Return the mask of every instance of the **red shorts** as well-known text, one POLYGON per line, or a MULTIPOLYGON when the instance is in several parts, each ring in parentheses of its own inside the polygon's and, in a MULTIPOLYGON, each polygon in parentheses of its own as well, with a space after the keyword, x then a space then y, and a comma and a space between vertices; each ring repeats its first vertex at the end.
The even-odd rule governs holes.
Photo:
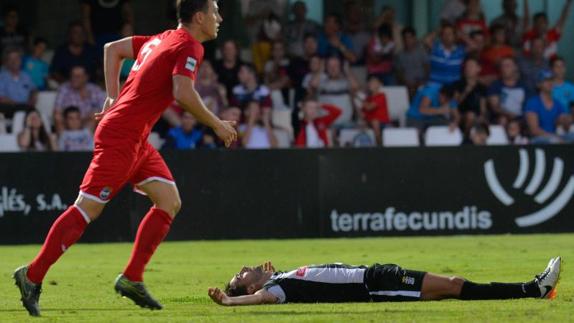
POLYGON ((91 200, 102 203, 106 203, 116 195, 126 183, 132 184, 136 189, 140 186, 153 181, 159 181, 174 185, 175 183, 172 175, 161 155, 146 140, 141 143, 136 145, 108 145, 104 148, 97 144, 95 149, 93 158, 80 187, 80 195, 91 200))

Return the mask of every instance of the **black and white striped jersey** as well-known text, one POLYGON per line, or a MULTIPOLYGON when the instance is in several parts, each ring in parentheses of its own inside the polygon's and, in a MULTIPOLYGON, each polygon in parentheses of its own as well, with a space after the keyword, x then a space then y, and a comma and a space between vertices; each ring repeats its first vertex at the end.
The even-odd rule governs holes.
POLYGON ((370 301, 370 295, 365 283, 365 274, 368 268, 367 266, 354 266, 342 264, 327 264, 323 265, 313 265, 302 267, 292 271, 286 272, 278 272, 273 275, 263 288, 278 298, 278 303, 284 303, 288 302, 297 303, 314 303, 325 302, 329 303, 344 302, 363 302, 370 301))

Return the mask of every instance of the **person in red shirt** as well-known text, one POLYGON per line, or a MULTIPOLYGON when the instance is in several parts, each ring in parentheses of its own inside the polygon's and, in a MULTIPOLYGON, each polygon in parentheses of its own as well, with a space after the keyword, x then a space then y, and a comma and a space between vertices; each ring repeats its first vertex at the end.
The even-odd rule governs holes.
POLYGON ((295 141, 295 146, 302 148, 316 148, 331 147, 332 143, 329 137, 329 128, 337 119, 341 115, 342 111, 341 109, 333 105, 327 104, 321 104, 311 97, 305 99, 300 103, 300 107, 303 113, 303 119, 300 128, 301 129, 295 141), (321 116, 321 110, 323 110, 326 114, 321 116))
POLYGON ((515 57, 515 53, 513 48, 509 46, 506 37, 506 31, 502 25, 494 25, 491 29, 491 45, 481 53, 480 60, 482 65, 481 80, 482 83, 488 86, 497 79, 499 78, 498 67, 500 63, 504 58, 511 57, 515 57))
POLYGON ((369 95, 364 102, 362 108, 363 118, 372 129, 374 131, 377 144, 382 145, 381 127, 390 123, 386 96, 382 91, 383 84, 379 78, 375 76, 370 76, 367 83, 369 95))
POLYGON ((534 15, 533 20, 534 24, 533 28, 525 33, 523 37, 524 50, 527 54, 530 50, 532 45, 532 41, 540 37, 544 37, 546 44, 544 55, 545 59, 550 59, 556 56, 558 52, 558 43, 562 35, 562 31, 564 27, 574 0, 568 0, 565 4, 560 17, 557 23, 554 27, 549 29, 549 23, 547 14, 544 12, 540 12, 534 15))
POLYGON ((486 36, 488 36, 489 31, 486 23, 483 11, 481 5, 480 0, 469 0, 467 4, 466 10, 463 16, 456 22, 456 26, 458 33, 459 38, 468 43, 470 42, 469 38, 472 33, 478 31, 482 32, 486 36))
POLYGON ((143 283, 143 271, 155 250, 167 234, 173 219, 180 209, 181 201, 172 175, 160 154, 147 141, 151 128, 174 99, 200 122, 209 127, 229 146, 237 137, 233 122, 222 121, 209 111, 194 88, 194 83, 203 55, 202 42, 215 39, 222 19, 219 14, 216 0, 177 0, 177 11, 180 24, 178 28, 153 36, 138 36, 130 37, 105 45, 104 55, 107 98, 101 113, 95 114, 99 124, 95 133, 95 148, 92 161, 82 183, 78 199, 53 224, 40 252, 30 264, 17 269, 13 276, 20 290, 22 303, 31 316, 40 316, 39 299, 42 282, 51 265, 80 238, 89 223, 99 217, 107 202, 117 194, 126 183, 133 184, 136 189, 146 194, 154 204, 142 221, 137 232, 133 252, 125 270, 116 279, 115 290, 144 308, 161 309, 162 305, 149 294, 143 283), (133 57, 136 61, 123 88, 119 93, 119 74, 122 60, 133 57))

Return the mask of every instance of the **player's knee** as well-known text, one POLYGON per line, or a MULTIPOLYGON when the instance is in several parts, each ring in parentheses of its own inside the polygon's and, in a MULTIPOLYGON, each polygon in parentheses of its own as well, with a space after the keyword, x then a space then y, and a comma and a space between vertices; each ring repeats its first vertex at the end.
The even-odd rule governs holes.
POLYGON ((101 214, 105 206, 105 204, 103 204, 83 198, 84 197, 80 197, 76 200, 75 205, 82 213, 87 215, 89 217, 90 221, 95 221, 101 214))
POLYGON ((463 278, 455 276, 450 276, 452 277, 449 277, 451 293, 452 295, 456 295, 459 294, 465 281, 463 278))
POLYGON ((180 197, 179 194, 175 196, 173 203, 173 216, 177 215, 181 209, 182 205, 182 202, 180 197))

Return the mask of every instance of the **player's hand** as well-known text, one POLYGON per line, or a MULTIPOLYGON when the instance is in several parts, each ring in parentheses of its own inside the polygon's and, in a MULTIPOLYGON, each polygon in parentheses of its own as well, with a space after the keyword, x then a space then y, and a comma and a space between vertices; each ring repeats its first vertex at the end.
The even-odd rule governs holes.
POLYGON ((229 148, 233 142, 237 141, 237 132, 235 128, 237 122, 233 121, 222 121, 214 130, 217 136, 224 142, 226 147, 229 148))
POLYGON ((218 288, 209 288, 208 293, 208 294, 212 300, 216 303, 220 305, 226 306, 230 305, 230 300, 229 296, 228 296, 218 288))
POLYGON ((115 101, 116 100, 110 97, 107 97, 104 103, 104 105, 101 112, 97 113, 95 113, 94 117, 97 122, 101 121, 103 118, 108 109, 112 106, 115 101))
POLYGON ((274 273, 276 271, 274 267, 270 261, 269 261, 265 263, 264 262, 263 269, 266 272, 270 272, 274 273))

